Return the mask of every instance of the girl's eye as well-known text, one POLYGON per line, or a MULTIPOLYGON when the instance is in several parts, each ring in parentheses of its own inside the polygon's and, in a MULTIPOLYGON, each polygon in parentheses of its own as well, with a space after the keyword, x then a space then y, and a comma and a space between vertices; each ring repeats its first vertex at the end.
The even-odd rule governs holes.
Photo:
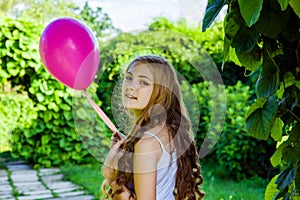
POLYGON ((149 83, 143 80, 141 81, 140 82, 141 85, 145 85, 145 86, 149 85, 149 83))
POLYGON ((125 80, 132 80, 132 77, 128 76, 125 76, 125 80))

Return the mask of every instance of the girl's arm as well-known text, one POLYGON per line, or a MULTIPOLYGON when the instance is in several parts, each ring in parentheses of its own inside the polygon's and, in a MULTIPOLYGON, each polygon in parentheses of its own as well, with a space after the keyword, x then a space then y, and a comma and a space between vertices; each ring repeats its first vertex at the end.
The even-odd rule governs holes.
POLYGON ((117 169, 117 162, 120 155, 118 156, 120 147, 124 142, 126 138, 127 137, 123 134, 119 132, 114 132, 111 138, 111 142, 110 147, 111 148, 105 161, 104 166, 102 170, 105 178, 107 179, 113 175, 112 172, 113 174, 114 169, 117 169))
MULTIPOLYGON (((117 166, 117 162, 119 158, 120 154, 119 150, 120 146, 124 143, 124 139, 122 139, 119 141, 114 142, 108 155, 104 165, 102 169, 103 175, 105 178, 106 179, 102 186, 102 191, 106 193, 108 195, 105 191, 106 184, 107 185, 109 185, 113 192, 121 188, 113 181, 111 180, 115 179, 117 166)), ((124 191, 119 194, 115 194, 113 198, 115 200, 127 200, 131 199, 130 196, 131 193, 130 192, 123 184, 122 186, 121 186, 124 191)))
POLYGON ((134 171, 134 187, 137 199, 138 200, 156 200, 156 175, 157 163, 161 155, 160 145, 158 143, 154 138, 143 139, 143 137, 140 141, 135 144, 134 151, 133 167, 134 171))

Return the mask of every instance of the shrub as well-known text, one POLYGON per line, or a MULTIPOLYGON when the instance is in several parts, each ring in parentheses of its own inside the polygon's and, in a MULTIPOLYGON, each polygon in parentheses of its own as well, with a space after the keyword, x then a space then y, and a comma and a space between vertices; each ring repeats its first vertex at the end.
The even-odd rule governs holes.
MULTIPOLYGON (((39 39, 43 26, 39 24, 21 19, 15 20, 7 18, 0 20, 1 33, 0 36, 0 73, 2 78, 0 84, 3 85, 9 82, 14 86, 23 85, 19 90, 20 93, 26 92, 33 103, 33 106, 37 113, 36 119, 31 121, 29 126, 25 127, 19 126, 13 130, 12 145, 12 156, 34 162, 34 167, 44 166, 48 167, 70 162, 79 163, 87 163, 91 158, 91 153, 98 149, 98 154, 107 150, 108 142, 95 145, 95 141, 106 141, 107 130, 100 120, 96 121, 89 118, 91 111, 88 106, 86 99, 83 99, 81 94, 76 93, 75 91, 66 87, 57 81, 46 71, 41 62, 38 50, 38 45, 39 39), (92 136, 98 137, 96 140, 92 136), (90 138, 85 137, 89 134, 90 138), (76 130, 78 126, 80 131, 76 130)), ((24 111, 24 117, 30 119, 24 111)), ((95 101, 99 104, 101 103, 96 98, 95 101)))
POLYGON ((252 101, 251 100, 252 93, 249 89, 249 86, 246 86, 239 82, 235 85, 231 86, 226 86, 225 90, 226 94, 226 119, 221 134, 209 131, 208 130, 211 118, 212 103, 210 94, 208 90, 208 83, 204 82, 193 85, 193 90, 198 98, 200 105, 201 114, 198 131, 196 137, 198 147, 201 147, 203 140, 206 135, 215 140, 218 140, 209 156, 209 160, 215 162, 219 175, 224 176, 229 176, 233 178, 239 179, 256 175, 259 175, 264 177, 269 176, 272 168, 269 159, 275 147, 271 141, 265 141, 254 138, 247 134, 244 126, 245 122, 245 116, 252 101))
POLYGON ((30 127, 33 119, 34 121, 37 117, 37 113, 33 102, 26 93, 18 93, 17 90, 21 87, 15 88, 11 88, 11 85, 8 83, 4 85, 5 86, 0 85, 0 120, 1 118, 0 125, 0 152, 9 151, 11 150, 11 146, 12 132, 16 127, 30 127))

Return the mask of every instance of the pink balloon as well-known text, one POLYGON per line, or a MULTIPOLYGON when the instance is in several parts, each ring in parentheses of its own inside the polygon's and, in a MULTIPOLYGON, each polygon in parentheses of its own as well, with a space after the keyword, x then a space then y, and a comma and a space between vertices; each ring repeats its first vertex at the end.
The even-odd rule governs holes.
POLYGON ((48 72, 54 76, 58 81, 71 88, 80 90, 85 89, 92 83, 99 66, 100 58, 100 52, 97 40, 90 29, 78 20, 71 18, 60 18, 51 22, 44 30, 40 38, 39 50, 41 58, 48 72))

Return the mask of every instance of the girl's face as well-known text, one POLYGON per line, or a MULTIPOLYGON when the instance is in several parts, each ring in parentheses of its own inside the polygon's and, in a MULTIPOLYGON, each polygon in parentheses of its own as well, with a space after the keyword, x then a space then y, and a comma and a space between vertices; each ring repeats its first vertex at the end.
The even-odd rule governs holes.
POLYGON ((126 108, 134 110, 141 110, 145 108, 149 102, 153 90, 153 86, 154 78, 151 72, 146 64, 139 64, 137 67, 137 63, 136 63, 129 67, 129 68, 125 75, 125 77, 123 81, 122 90, 122 96, 123 104, 126 108))

